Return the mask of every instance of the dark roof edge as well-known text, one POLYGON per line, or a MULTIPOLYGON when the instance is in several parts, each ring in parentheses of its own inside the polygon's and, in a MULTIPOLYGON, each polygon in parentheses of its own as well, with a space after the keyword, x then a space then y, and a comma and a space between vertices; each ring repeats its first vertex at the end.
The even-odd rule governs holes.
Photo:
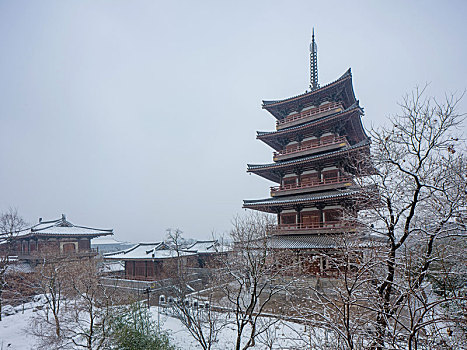
POLYGON ((316 159, 321 157, 325 157, 347 152, 348 151, 369 145, 371 142, 370 137, 358 143, 348 147, 343 148, 338 150, 332 151, 326 153, 309 156, 303 158, 299 158, 291 160, 287 160, 273 163, 261 164, 247 164, 247 171, 251 171, 254 170, 267 168, 272 167, 279 167, 284 165, 288 165, 300 162, 316 159))
POLYGON ((262 109, 266 109, 273 106, 277 104, 285 103, 301 97, 308 96, 319 93, 320 92, 329 87, 332 85, 351 77, 352 76, 351 72, 351 68, 349 68, 346 72, 337 79, 336 80, 329 83, 318 89, 307 92, 288 98, 280 100, 269 100, 271 101, 263 100, 262 103, 262 109))
POLYGON ((280 197, 278 198, 271 197, 263 199, 253 200, 243 200, 244 204, 243 205, 244 208, 250 205, 252 206, 257 205, 266 205, 270 203, 275 204, 270 202, 278 202, 282 204, 292 203, 299 202, 314 201, 326 199, 330 199, 342 197, 350 196, 359 192, 358 190, 351 190, 349 191, 342 192, 329 195, 325 195, 308 198, 293 198, 284 200, 283 199, 281 203, 280 197))
POLYGON ((329 115, 307 122, 306 123, 288 127, 280 130, 270 131, 257 131, 257 136, 256 134, 257 140, 264 136, 268 135, 272 135, 281 133, 285 133, 292 130, 295 130, 315 124, 319 124, 319 123, 338 116, 342 116, 345 114, 354 112, 354 110, 360 110, 361 113, 364 114, 363 108, 359 104, 358 100, 343 111, 339 112, 329 115))

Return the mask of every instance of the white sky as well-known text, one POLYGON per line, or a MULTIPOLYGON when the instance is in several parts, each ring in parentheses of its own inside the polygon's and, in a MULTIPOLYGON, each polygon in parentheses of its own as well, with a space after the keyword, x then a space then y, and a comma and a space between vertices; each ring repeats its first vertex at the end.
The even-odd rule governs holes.
MULTIPOLYGON (((389 115, 397 112, 397 101, 415 86, 430 82, 430 93, 438 96, 448 92, 463 92, 467 87, 467 24, 467 1, 197 1, 64 1, 40 1, 0 0, 0 211, 13 205, 31 224, 41 217, 46 219, 58 218, 62 212, 75 224, 115 229, 116 240, 153 241, 163 238, 167 227, 178 227, 189 237, 208 238, 213 230, 219 233, 229 230, 232 217, 241 212, 242 200, 268 197, 269 181, 246 173, 246 163, 272 162, 272 150, 255 138, 255 130, 274 130, 274 118, 261 108, 261 99, 281 99, 304 92, 308 85, 308 49, 311 27, 315 26, 319 59, 319 80, 322 85, 334 80, 351 67, 356 95, 365 109, 364 126, 379 125, 389 115)), ((465 98, 460 108, 467 111, 465 98)))

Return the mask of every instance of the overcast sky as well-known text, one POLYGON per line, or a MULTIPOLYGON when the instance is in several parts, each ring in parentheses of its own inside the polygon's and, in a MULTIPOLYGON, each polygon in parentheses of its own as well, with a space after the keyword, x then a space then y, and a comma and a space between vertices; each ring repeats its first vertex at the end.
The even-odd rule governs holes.
MULTIPOLYGON (((164 237, 166 227, 179 228, 189 237, 208 238, 212 231, 221 233, 229 230, 232 217, 242 211, 242 199, 268 198, 269 181, 246 173, 246 163, 272 162, 272 150, 255 138, 256 130, 274 130, 274 118, 261 108, 261 99, 281 99, 304 92, 309 83, 308 50, 311 28, 315 27, 318 47, 319 83, 323 85, 334 80, 351 67, 356 96, 365 109, 364 126, 381 125, 387 116, 398 112, 397 101, 415 86, 431 83, 429 93, 462 92, 467 88, 467 2, 463 1, 161 1, 64 1, 0 1, 0 211, 15 206, 28 222, 35 223, 38 218, 54 219, 65 213, 74 224, 115 229, 115 239, 135 241, 156 241, 164 237)), ((460 107, 467 112, 465 99, 460 107)))

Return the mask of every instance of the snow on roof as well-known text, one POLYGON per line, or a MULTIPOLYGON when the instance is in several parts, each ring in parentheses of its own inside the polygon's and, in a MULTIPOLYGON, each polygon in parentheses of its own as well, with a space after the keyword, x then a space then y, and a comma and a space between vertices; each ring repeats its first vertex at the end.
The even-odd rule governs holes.
POLYGON ((119 261, 113 261, 109 262, 104 262, 100 267, 100 271, 106 273, 115 272, 124 271, 125 269, 124 263, 119 261))
POLYGON ((104 254, 104 259, 128 260, 141 259, 161 259, 174 258, 178 256, 184 256, 195 255, 196 253, 195 251, 183 250, 178 252, 178 254, 176 250, 170 248, 166 243, 162 242, 158 242, 154 243, 140 243, 126 250, 121 251, 113 253, 104 254))
POLYGON ((164 259, 177 257, 178 255, 183 256, 195 255, 199 253, 213 253, 227 251, 227 247, 221 246, 217 240, 212 240, 208 241, 198 241, 184 249, 180 250, 178 254, 176 250, 168 244, 162 241, 161 242, 145 243, 139 243, 128 249, 116 252, 104 254, 105 259, 125 260, 142 259, 164 259))
POLYGON ((36 236, 52 236, 61 235, 65 236, 72 235, 84 235, 97 237, 98 236, 113 235, 113 229, 100 229, 82 226, 75 225, 70 222, 66 220, 66 217, 63 213, 60 219, 48 221, 44 221, 40 220, 39 223, 27 229, 23 230, 19 232, 18 237, 29 236, 35 235, 36 236))
POLYGON ((125 242, 119 241, 113 238, 109 237, 98 237, 94 239, 93 238, 92 245, 123 245, 130 244, 129 242, 125 242))
POLYGON ((216 240, 213 240, 209 241, 198 241, 189 247, 187 248, 191 251, 195 251, 198 253, 213 253, 219 251, 220 245, 218 241, 216 240))

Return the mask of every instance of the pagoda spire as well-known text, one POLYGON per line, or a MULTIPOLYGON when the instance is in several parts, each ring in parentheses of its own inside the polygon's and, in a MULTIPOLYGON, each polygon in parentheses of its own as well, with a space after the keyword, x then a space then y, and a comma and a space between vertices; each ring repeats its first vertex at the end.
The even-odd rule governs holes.
POLYGON ((312 35, 312 41, 310 45, 310 89, 313 90, 319 88, 318 80, 318 76, 317 55, 317 46, 315 41, 314 28, 313 26, 312 35))

